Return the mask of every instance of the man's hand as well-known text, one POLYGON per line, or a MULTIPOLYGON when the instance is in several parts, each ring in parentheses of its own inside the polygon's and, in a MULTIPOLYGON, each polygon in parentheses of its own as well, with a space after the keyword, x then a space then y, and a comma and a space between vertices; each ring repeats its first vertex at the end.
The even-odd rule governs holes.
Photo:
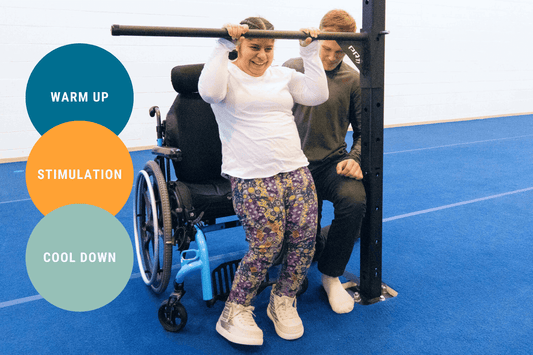
POLYGON ((360 166, 355 160, 351 159, 347 159, 338 163, 336 169, 338 174, 341 175, 358 180, 364 179, 363 178, 363 173, 360 166))

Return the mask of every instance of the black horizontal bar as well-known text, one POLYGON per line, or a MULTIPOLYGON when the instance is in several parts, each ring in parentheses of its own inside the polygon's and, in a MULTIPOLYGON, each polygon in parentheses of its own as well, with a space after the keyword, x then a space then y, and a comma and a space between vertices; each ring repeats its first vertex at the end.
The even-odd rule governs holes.
MULTIPOLYGON (((112 36, 156 36, 179 37, 201 37, 230 38, 226 29, 220 29, 199 28, 177 27, 138 26, 119 25, 112 25, 111 30, 112 36)), ((300 31, 257 30, 250 30, 243 36, 247 38, 265 38, 288 39, 304 39, 308 37, 304 32, 300 31)), ((317 40, 340 40, 363 41, 368 39, 367 33, 326 32, 318 34, 317 40)))

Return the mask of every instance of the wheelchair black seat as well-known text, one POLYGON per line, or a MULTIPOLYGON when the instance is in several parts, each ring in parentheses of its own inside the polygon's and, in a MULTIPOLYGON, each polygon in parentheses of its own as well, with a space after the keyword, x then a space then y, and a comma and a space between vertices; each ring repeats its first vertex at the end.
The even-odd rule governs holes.
POLYGON ((215 179, 217 180, 206 181, 199 183, 194 183, 188 182, 186 183, 179 181, 169 183, 169 188, 174 188, 179 196, 183 197, 184 195, 189 194, 190 198, 190 205, 188 208, 192 207, 194 211, 194 219, 201 213, 201 219, 211 224, 218 218, 234 215, 231 197, 232 197, 231 187, 228 180, 224 179, 215 179))
POLYGON ((221 176, 222 155, 218 127, 210 105, 203 101, 198 92, 198 80, 204 64, 194 64, 174 67, 171 73, 172 86, 178 94, 166 117, 164 141, 164 145, 170 147, 178 147, 181 151, 181 159, 173 159, 172 162, 177 180, 183 182, 189 189, 194 207, 198 213, 203 212, 204 218, 209 220, 234 214, 231 199, 231 189, 229 181, 221 176))
POLYGON ((175 66, 171 74, 172 85, 178 94, 175 99, 166 117, 165 134, 165 140, 164 145, 171 147, 178 147, 182 153, 182 161, 173 161, 176 177, 185 182, 200 183, 209 180, 220 179, 221 165, 222 161, 221 146, 217 124, 213 113, 209 104, 203 101, 198 92, 198 79, 204 64, 175 66))

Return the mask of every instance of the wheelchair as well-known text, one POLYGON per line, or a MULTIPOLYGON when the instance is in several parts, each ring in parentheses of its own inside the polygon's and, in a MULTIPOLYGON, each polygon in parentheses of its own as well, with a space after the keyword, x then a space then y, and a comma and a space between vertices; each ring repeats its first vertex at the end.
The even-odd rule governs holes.
MULTIPOLYGON (((210 105, 203 101, 198 92, 198 80, 204 64, 193 64, 174 67, 171 72, 171 80, 174 90, 178 93, 164 121, 157 106, 150 107, 149 115, 156 118, 157 145, 151 150, 155 160, 148 161, 138 174, 134 185, 135 195, 133 210, 136 254, 141 276, 145 284, 156 294, 164 293, 169 283, 172 269, 172 256, 174 247, 180 254, 180 267, 174 279, 174 291, 161 304, 158 311, 158 318, 164 329, 171 332, 178 332, 185 326, 188 318, 186 310, 180 301, 185 294, 184 280, 187 275, 196 271, 200 271, 203 299, 210 308, 219 300, 226 301, 240 259, 222 263, 211 271, 208 249, 205 233, 242 226, 238 219, 225 218, 235 216, 233 208, 230 182, 221 176, 222 155, 218 127, 210 105), (171 179, 174 172, 175 180, 171 179)), ((275 283, 267 275, 258 292, 275 283)), ((308 284, 307 277, 297 295, 306 291, 308 284)), ((281 264, 284 248, 273 264, 281 264)))

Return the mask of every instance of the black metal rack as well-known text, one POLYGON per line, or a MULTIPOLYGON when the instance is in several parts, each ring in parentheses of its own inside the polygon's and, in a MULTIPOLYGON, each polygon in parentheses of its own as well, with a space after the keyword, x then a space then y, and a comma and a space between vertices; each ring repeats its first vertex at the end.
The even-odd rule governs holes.
MULTIPOLYGON (((362 304, 370 304, 396 296, 396 292, 382 282, 382 219, 383 197, 383 145, 384 113, 384 70, 385 36, 389 32, 385 30, 385 0, 362 0, 363 24, 360 33, 331 32, 318 34, 317 40, 337 40, 348 56, 360 70, 361 78, 362 108, 362 167, 367 198, 367 209, 361 232, 360 249, 360 279, 348 272, 343 275, 351 281, 344 286, 358 293, 362 304)), ((111 31, 113 36, 149 36, 229 38, 227 31, 222 29, 135 26, 113 25, 111 31)), ((304 39, 308 36, 300 31, 278 31, 250 30, 244 36, 250 38, 254 37, 288 39, 304 39)))

